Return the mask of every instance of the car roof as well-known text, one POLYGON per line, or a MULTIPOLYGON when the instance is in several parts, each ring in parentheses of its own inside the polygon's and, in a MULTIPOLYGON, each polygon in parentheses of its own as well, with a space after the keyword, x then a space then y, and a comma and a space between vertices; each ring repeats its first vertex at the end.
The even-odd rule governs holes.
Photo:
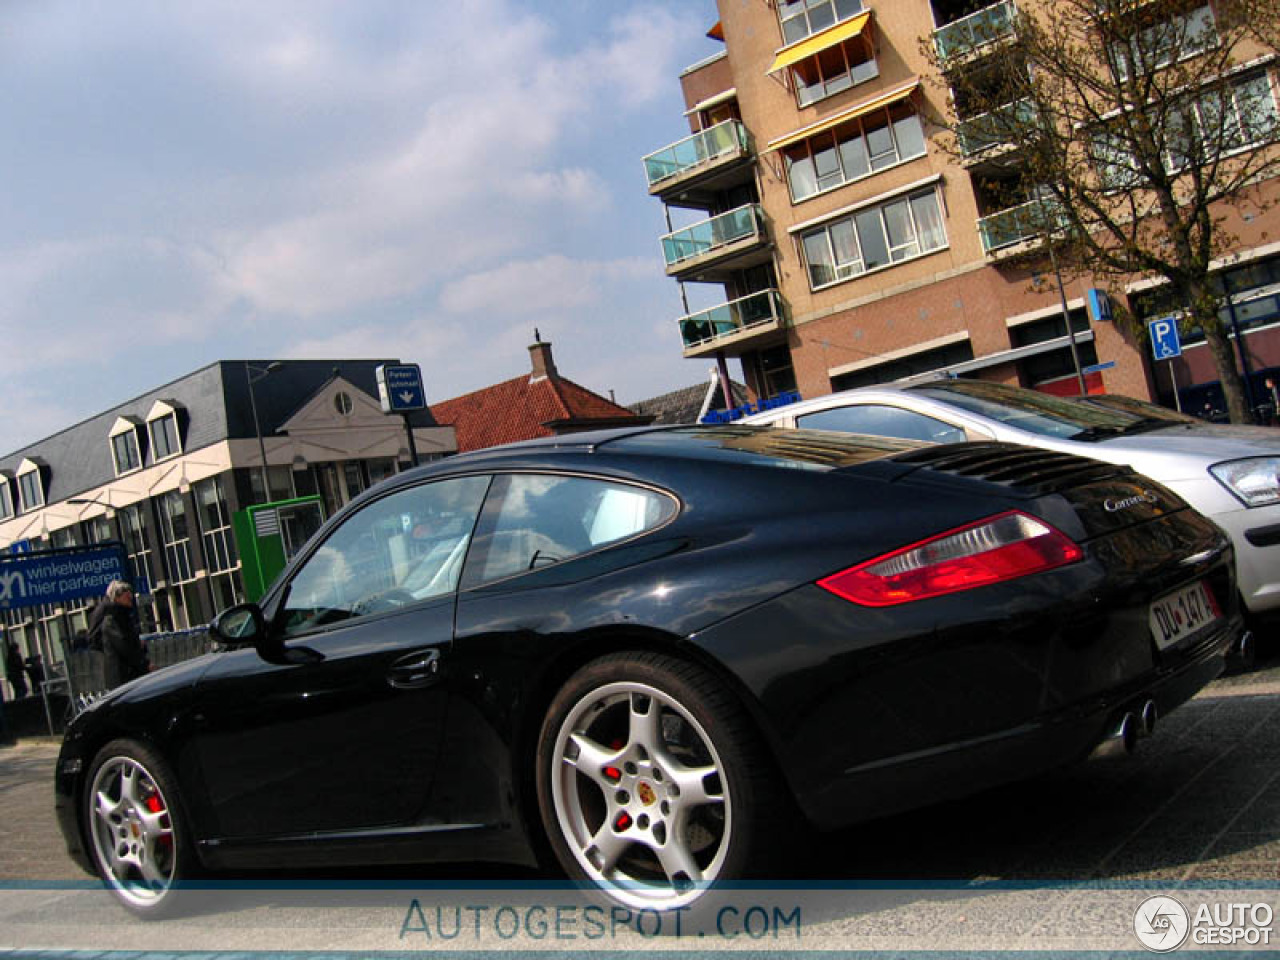
POLYGON ((597 453, 722 462, 799 465, 825 469, 837 469, 916 450, 927 444, 911 440, 812 430, 778 431, 765 426, 734 424, 710 425, 679 425, 621 428, 534 439, 471 452, 437 461, 397 476, 460 472, 469 469, 500 469, 541 464, 549 466, 597 453))

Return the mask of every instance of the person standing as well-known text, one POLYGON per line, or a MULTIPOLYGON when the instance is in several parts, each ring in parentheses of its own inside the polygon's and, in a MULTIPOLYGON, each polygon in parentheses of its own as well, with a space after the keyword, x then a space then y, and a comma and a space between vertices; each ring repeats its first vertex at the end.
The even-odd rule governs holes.
POLYGON ((134 594, 131 586, 123 581, 115 580, 108 585, 105 598, 90 615, 90 636, 97 621, 101 622, 100 633, 104 658, 104 678, 106 686, 110 689, 146 674, 150 667, 142 645, 134 614, 134 594))
POLYGON ((6 674, 13 689, 14 701, 26 697, 27 689, 23 660, 20 650, 12 639, 5 639, 5 666, 6 674))

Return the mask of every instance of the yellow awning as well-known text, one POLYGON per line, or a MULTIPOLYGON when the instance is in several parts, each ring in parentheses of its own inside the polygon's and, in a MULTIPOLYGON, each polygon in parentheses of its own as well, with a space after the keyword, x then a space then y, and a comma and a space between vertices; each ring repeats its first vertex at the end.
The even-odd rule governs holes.
POLYGON ((867 11, 849 20, 840 22, 801 41, 781 49, 767 73, 771 74, 793 65, 845 40, 858 36, 863 30, 871 18, 871 11, 867 11))
POLYGON ((919 85, 919 78, 914 78, 907 82, 860 103, 847 110, 807 126, 769 142, 763 153, 769 153, 797 143, 817 134, 831 129, 847 121, 886 107, 911 95, 919 85))

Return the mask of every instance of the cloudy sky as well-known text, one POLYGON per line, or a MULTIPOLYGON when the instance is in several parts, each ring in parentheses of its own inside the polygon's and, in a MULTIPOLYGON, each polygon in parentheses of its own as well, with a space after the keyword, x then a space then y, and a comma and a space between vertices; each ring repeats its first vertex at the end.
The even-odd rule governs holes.
POLYGON ((413 0, 262 0, 174 3, 170 0, 3 0, 0 6, 0 302, 0 410, 0 454, 10 451, 218 359, 394 356, 422 365, 429 400, 442 400, 525 372, 534 326, 552 343, 562 374, 628 403, 705 378, 708 363, 681 359, 675 319, 682 311, 677 286, 663 275, 658 237, 665 231, 661 205, 647 196, 640 157, 685 135, 678 72, 720 48, 703 34, 716 20, 714 0, 470 0, 451 4, 413 0))

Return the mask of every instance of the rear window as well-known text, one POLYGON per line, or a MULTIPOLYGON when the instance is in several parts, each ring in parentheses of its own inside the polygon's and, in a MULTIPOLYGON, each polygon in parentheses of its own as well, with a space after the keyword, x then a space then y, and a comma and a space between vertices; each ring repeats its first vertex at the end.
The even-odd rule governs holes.
POLYGON ((917 449, 924 444, 903 439, 848 435, 816 430, 790 430, 764 426, 723 425, 702 427, 684 427, 627 436, 610 442, 610 450, 675 455, 700 459, 793 469, 823 471, 843 468, 917 449))

